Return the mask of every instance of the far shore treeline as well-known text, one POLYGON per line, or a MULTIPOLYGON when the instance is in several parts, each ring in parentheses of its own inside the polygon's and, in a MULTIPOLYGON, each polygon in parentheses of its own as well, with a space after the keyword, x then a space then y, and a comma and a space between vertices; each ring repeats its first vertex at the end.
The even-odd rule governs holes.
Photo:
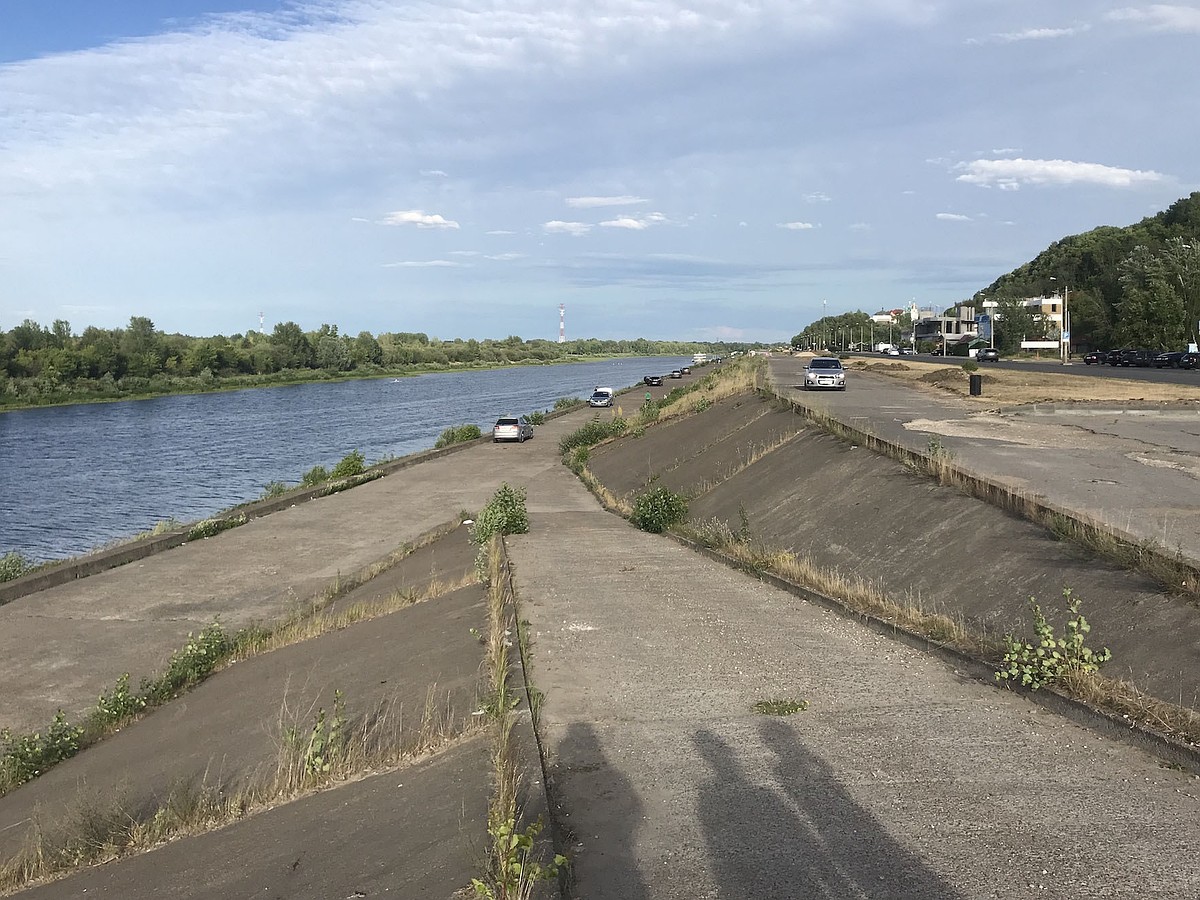
POLYGON ((230 336, 196 337, 160 332, 148 317, 134 316, 125 329, 89 327, 76 336, 69 322, 56 319, 49 328, 27 319, 0 337, 0 409, 206 391, 307 381, 409 374, 435 370, 522 364, 546 364, 601 357, 691 355, 697 352, 725 353, 754 345, 667 341, 582 339, 561 343, 510 336, 503 339, 440 340, 418 332, 340 334, 337 325, 322 325, 317 331, 306 331, 293 321, 279 323, 270 334, 251 331, 230 336))

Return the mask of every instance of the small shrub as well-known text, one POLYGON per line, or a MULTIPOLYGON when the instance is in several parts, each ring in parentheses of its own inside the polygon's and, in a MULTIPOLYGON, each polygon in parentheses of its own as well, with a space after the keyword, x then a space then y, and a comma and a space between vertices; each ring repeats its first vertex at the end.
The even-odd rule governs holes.
POLYGON ((962 363, 961 367, 965 372, 970 373, 978 371, 979 367, 978 363, 975 360, 969 359, 962 363))
POLYGON ((535 839, 543 828, 541 820, 531 823, 522 833, 511 818, 503 821, 489 823, 488 832, 491 840, 490 869, 487 879, 471 879, 475 896, 481 900, 519 900, 533 895, 537 884, 558 879, 560 869, 567 867, 568 861, 563 855, 556 855, 551 865, 543 865, 536 857, 535 839))
POLYGON ((24 575, 34 568, 34 564, 21 553, 11 550, 0 557, 0 582, 11 581, 24 575))
POLYGON ((334 468, 331 474, 331 478, 344 478, 362 474, 365 470, 365 458, 360 451, 354 450, 341 459, 334 468))
POLYGON ((530 423, 535 426, 539 426, 545 423, 546 415, 544 411, 535 411, 528 414, 527 418, 530 423))
POLYGON ((663 487, 659 487, 642 494, 636 499, 630 521, 642 530, 653 533, 660 533, 672 526, 683 522, 687 517, 688 509, 686 501, 682 496, 663 487))
POLYGON ((697 412, 702 412, 708 409, 713 405, 711 399, 707 397, 701 397, 696 403, 695 408, 697 412))
POLYGON ((590 447, 610 437, 618 436, 624 433, 628 426, 627 421, 619 416, 603 422, 598 415, 589 422, 574 432, 564 436, 560 441, 560 452, 565 455, 577 447, 590 447))
POLYGON ((244 513, 237 516, 215 519, 208 519, 200 521, 191 527, 186 534, 185 539, 191 541, 212 537, 226 530, 245 524, 248 520, 244 513))
POLYGON ((1069 588, 1062 591, 1071 617, 1066 621, 1066 636, 1057 638, 1035 598, 1030 597, 1029 604, 1033 620, 1034 638, 1030 640, 1006 634, 1004 639, 1005 651, 1002 666, 995 676, 998 681, 1015 682, 1030 689, 1035 690, 1068 674, 1083 672, 1097 672, 1101 664, 1111 660, 1111 652, 1107 647, 1098 652, 1085 645, 1086 636, 1090 630, 1090 625, 1079 611, 1080 603, 1069 588))
POLYGON ((482 436, 482 432, 479 426, 474 424, 454 426, 445 429, 434 444, 434 449, 439 449, 460 443, 476 440, 482 436))
POLYGON ((269 482, 265 485, 260 499, 269 499, 283 495, 289 490, 289 486, 283 482, 278 480, 269 482))
POLYGON ((317 465, 303 474, 301 478, 301 485, 305 487, 314 487, 328 480, 330 475, 324 466, 317 465))
POLYGON ((579 446, 572 449, 566 457, 566 465, 577 475, 582 473, 590 457, 590 449, 586 446, 579 446))
POLYGON ((501 535, 527 533, 529 529, 528 513, 526 507, 526 492, 524 488, 513 488, 504 482, 482 510, 472 526, 471 532, 473 540, 481 546, 487 544, 493 534, 501 535))
POLYGON ((130 673, 124 673, 118 679, 112 690, 100 695, 95 709, 89 718, 97 725, 111 725, 132 717, 146 708, 147 702, 145 698, 130 688, 130 673))
POLYGON ((173 654, 165 672, 159 678, 152 681, 144 680, 141 685, 141 694, 147 702, 157 705, 172 698, 183 689, 198 683, 208 677, 224 659, 228 658, 234 647, 234 642, 224 631, 219 622, 214 621, 197 634, 189 633, 187 642, 182 649, 173 654))
POLYGON ((84 730, 67 722, 63 711, 59 710, 44 735, 38 732, 17 735, 6 729, 0 731, 0 742, 3 746, 3 754, 0 758, 0 784, 13 786, 26 783, 58 763, 75 755, 80 749, 84 730))
POLYGON ((579 398, 569 397, 563 397, 555 400, 553 407, 554 411, 559 411, 572 409, 581 406, 585 401, 579 398))
POLYGON ((288 749, 297 756, 304 775, 310 781, 323 781, 332 773, 336 761, 343 757, 345 752, 347 723, 344 696, 340 690, 335 690, 332 716, 328 715, 322 706, 315 715, 313 725, 307 735, 303 735, 294 727, 288 729, 284 736, 288 749))

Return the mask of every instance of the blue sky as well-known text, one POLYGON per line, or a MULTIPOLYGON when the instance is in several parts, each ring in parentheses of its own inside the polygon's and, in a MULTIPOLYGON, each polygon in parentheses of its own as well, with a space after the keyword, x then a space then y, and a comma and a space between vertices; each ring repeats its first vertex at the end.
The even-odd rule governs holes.
POLYGON ((784 340, 827 311, 951 305, 1070 233, 1135 222, 1200 187, 1200 5, 1022 0, 673 0, 311 0, 307 2, 8 0, 0 33, 0 331, 27 319, 115 328, 146 315, 163 331, 227 335, 290 320, 307 329, 335 323, 345 332, 422 331, 440 337, 557 337, 560 303, 564 303, 568 337, 784 340))

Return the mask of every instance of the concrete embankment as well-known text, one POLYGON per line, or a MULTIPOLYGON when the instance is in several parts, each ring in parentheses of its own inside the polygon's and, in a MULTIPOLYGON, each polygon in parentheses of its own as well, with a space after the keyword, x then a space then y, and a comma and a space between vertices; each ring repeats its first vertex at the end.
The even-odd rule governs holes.
MULTIPOLYGON (((69 673, 44 697, 16 669, 37 655, 15 641, 16 663, 0 663, 38 711, 70 695, 79 708, 124 670, 141 671, 219 611, 228 624, 280 617, 348 572, 360 571, 464 510, 478 509, 502 481, 529 487, 530 533, 508 539, 521 613, 532 625, 531 679, 546 696, 541 713, 554 828, 574 859, 572 897, 710 897, 1182 897, 1200 893, 1200 819, 1194 777, 900 643, 660 536, 646 535, 606 511, 558 461, 557 439, 591 416, 584 411, 543 426, 527 445, 476 447, 109 573, 27 597, 0 609, 0 635, 20 612, 31 629, 61 601, 68 613, 39 622, 50 636, 75 613, 91 616, 53 659, 69 673), (755 712, 756 702, 790 700, 805 708, 781 719, 755 712), (148 635, 145 649, 118 638, 130 623, 148 635), (109 640, 88 645, 90 628, 109 640), (95 654, 82 666, 71 654, 95 654)), ((718 516, 763 540, 794 548, 916 594, 954 584, 990 553, 999 560, 991 578, 972 582, 969 614, 996 626, 1017 615, 1027 591, 1061 592, 1055 577, 1076 553, 1035 528, 819 431, 790 411, 747 397, 593 451, 591 466, 618 493, 651 480, 696 492, 693 517, 718 516), (996 588, 1007 559, 1010 588, 996 588), (984 602, 1008 591, 1008 606, 984 602)), ((388 891, 407 897, 409 867, 432 873, 439 845, 455 866, 419 884, 433 891, 479 871, 482 806, 469 798, 488 781, 484 748, 468 741, 422 766, 329 792, 152 855, 104 867, 29 894, 47 899, 75 895, 237 897, 259 883, 282 897, 323 897, 388 891), (388 847, 352 824, 360 814, 388 829, 388 847), (447 795, 463 810, 458 831, 449 821, 447 795)), ((366 672, 406 671, 383 624, 363 623, 371 638, 309 649, 354 669, 361 651, 366 672)), ((158 753, 147 737, 187 711, 187 698, 121 733, 133 755, 158 753)), ((890 388, 865 381, 845 396, 891 407, 890 388)), ((1112 643, 1097 617, 1098 598, 1082 590, 1096 643, 1112 643)), ((234 684, 237 666, 205 686, 216 693, 234 684)), ((938 595, 937 606, 964 599, 958 587, 938 595)), ((466 661, 472 647, 447 624, 466 661)), ((65 785, 82 756, 60 769, 65 785)), ((1096 568, 1077 559, 1071 577, 1096 568)))

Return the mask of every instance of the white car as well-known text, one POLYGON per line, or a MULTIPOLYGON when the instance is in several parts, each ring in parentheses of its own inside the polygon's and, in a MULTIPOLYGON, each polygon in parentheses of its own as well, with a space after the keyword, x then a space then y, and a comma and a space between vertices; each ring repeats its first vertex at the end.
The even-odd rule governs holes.
POLYGON ((525 416, 500 416, 494 426, 492 432, 493 442, 508 441, 515 441, 519 443, 534 437, 534 427, 525 416))
POLYGON ((588 401, 589 406, 596 408, 613 406, 613 389, 604 387, 597 387, 591 396, 588 401))
POLYGON ((845 390, 845 372, 839 359, 835 357, 814 357, 806 366, 804 374, 804 390, 822 389, 845 390))

